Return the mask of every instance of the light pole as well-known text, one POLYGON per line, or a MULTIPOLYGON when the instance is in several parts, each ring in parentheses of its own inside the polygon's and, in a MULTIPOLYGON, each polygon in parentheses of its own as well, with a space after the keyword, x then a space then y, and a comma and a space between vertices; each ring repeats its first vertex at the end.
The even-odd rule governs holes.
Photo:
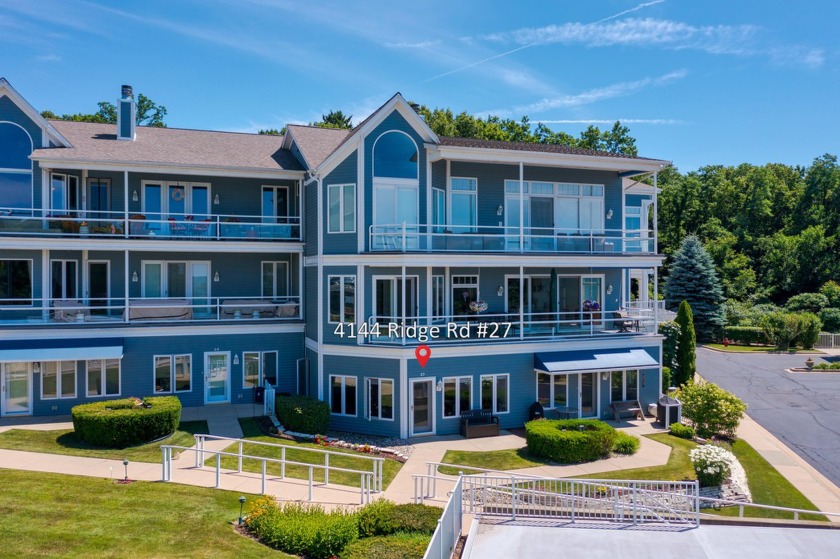
POLYGON ((242 526, 243 518, 243 508, 246 501, 246 497, 244 496, 240 496, 239 499, 240 506, 240 510, 238 524, 242 526))
POLYGON ((128 475, 127 470, 129 462, 126 458, 125 460, 124 458, 123 463, 125 470, 125 474, 124 481, 128 482, 128 475))

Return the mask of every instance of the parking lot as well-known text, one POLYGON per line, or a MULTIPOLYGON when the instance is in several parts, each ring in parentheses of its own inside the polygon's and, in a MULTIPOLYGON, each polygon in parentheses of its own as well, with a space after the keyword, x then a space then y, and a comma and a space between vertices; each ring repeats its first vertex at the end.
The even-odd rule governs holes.
MULTIPOLYGON (((799 355, 752 353, 727 353, 697 348, 697 370, 701 376, 736 394, 748 404, 747 413, 761 425, 772 433, 834 483, 840 487, 840 373, 786 373, 785 368, 802 367, 807 356, 799 355)), ((814 356, 816 362, 822 361, 818 356, 814 356)))

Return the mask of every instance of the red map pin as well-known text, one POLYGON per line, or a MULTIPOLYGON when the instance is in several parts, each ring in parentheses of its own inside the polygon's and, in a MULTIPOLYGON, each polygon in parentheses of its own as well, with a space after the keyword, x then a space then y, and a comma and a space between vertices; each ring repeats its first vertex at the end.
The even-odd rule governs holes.
POLYGON ((428 361, 431 356, 431 349, 426 345, 419 345, 415 350, 415 355, 421 367, 421 368, 425 367, 428 361))

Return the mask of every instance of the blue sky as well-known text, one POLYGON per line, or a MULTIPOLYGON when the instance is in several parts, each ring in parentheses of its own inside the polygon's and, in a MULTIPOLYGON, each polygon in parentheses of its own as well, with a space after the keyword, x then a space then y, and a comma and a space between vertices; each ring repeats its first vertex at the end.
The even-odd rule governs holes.
POLYGON ((838 153, 840 71, 837 32, 840 10, 832 1, 720 0, 555 0, 507 2, 485 1, 365 2, 293 0, 212 0, 96 2, 72 0, 0 1, 0 72, 37 108, 59 112, 94 112, 98 100, 115 100, 124 82, 167 107, 169 126, 244 131, 315 120, 333 108, 362 119, 397 91, 420 103, 474 113, 530 118, 574 134, 592 122, 604 128, 618 118, 629 126, 642 155, 670 159, 685 172, 703 165, 778 162, 806 165, 822 152, 838 153))

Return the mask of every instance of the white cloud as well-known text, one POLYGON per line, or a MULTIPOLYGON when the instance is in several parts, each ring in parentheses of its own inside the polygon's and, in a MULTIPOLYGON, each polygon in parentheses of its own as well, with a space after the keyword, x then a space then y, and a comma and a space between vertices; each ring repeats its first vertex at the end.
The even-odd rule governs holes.
POLYGON ((570 94, 554 97, 547 97, 533 103, 516 107, 511 111, 500 111, 505 114, 515 113, 520 114, 529 114, 542 112, 553 109, 578 107, 617 97, 630 95, 648 87, 663 86, 675 81, 682 79, 689 74, 685 69, 675 71, 656 77, 649 77, 633 81, 620 82, 574 94, 570 94))
POLYGON ((388 42, 384 43, 384 46, 394 49, 426 49, 441 44, 441 40, 434 40, 436 41, 409 42, 388 42))
POLYGON ((628 18, 613 22, 611 17, 592 24, 574 22, 515 30, 485 35, 478 38, 491 43, 517 44, 523 47, 556 44, 595 47, 625 46, 656 47, 676 50, 691 49, 719 55, 754 56, 765 56, 775 63, 784 64, 796 64, 814 68, 824 63, 824 52, 820 49, 806 47, 799 45, 778 45, 766 46, 762 28, 754 25, 714 25, 698 26, 684 22, 652 18, 628 18))
POLYGON ((52 53, 48 54, 40 55, 35 57, 35 60, 41 62, 58 62, 62 61, 62 56, 52 53))
POLYGON ((670 125, 677 125, 686 124, 686 121, 675 119, 665 119, 657 118, 653 119, 623 118, 614 118, 612 119, 554 119, 550 120, 540 119, 534 122, 545 124, 597 124, 611 125, 618 121, 624 124, 670 125))

